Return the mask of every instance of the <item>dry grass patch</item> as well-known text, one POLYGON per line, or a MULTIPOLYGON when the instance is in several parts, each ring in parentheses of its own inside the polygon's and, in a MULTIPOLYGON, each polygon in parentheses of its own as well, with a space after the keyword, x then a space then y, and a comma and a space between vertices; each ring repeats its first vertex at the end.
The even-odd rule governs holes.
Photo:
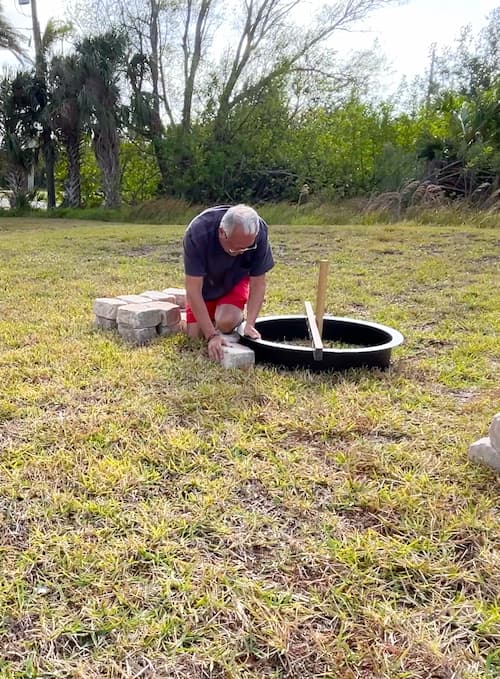
POLYGON ((131 350, 115 335, 91 330, 92 298, 182 284, 181 227, 40 222, 2 220, 0 234, 0 280, 3 291, 0 319, 0 678, 226 678, 430 679, 493 677, 500 671, 498 481, 492 472, 467 463, 467 445, 484 434, 499 402, 500 317, 498 231, 465 227, 357 226, 335 227, 270 227, 278 264, 271 274, 266 313, 299 313, 304 299, 314 297, 317 259, 327 254, 331 262, 327 310, 336 315, 370 319, 398 328, 407 338, 387 372, 356 370, 335 374, 312 374, 259 366, 251 373, 228 372, 205 360, 202 345, 179 336, 131 350))

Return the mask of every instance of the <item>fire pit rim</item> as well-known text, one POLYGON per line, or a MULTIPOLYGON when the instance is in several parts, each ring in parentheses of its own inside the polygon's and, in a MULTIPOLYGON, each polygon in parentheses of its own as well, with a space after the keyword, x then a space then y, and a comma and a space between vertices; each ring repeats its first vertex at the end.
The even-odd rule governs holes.
MULTIPOLYGON (((351 348, 324 348, 323 352, 329 354, 356 354, 368 352, 381 351, 393 348, 400 345, 404 342, 404 336, 398 331, 388 326, 376 322, 359 320, 348 317, 339 317, 325 314, 324 320, 330 320, 344 322, 377 330, 386 333, 390 338, 390 340, 381 344, 369 345, 351 348)), ((261 346, 276 348, 282 348, 290 351, 305 354, 313 351, 313 347, 308 347, 261 339, 254 339, 247 336, 243 333, 245 322, 243 322, 236 328, 236 332, 250 345, 255 344, 261 346)), ((258 331, 258 324, 268 321, 285 320, 293 320, 306 319, 305 314, 290 314, 286 315, 278 315, 259 317, 256 322, 255 326, 258 331)))

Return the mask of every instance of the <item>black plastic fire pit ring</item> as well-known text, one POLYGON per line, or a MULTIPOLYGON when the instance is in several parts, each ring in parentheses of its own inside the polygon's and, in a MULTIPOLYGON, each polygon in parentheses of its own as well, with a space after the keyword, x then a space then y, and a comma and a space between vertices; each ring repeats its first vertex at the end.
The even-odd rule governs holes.
POLYGON ((288 344, 284 341, 308 338, 307 317, 303 315, 266 316, 256 320, 255 326, 262 336, 258 341, 243 335, 244 322, 237 329, 242 343, 251 348, 255 353, 256 362, 263 362, 287 368, 301 368, 313 371, 342 370, 358 367, 380 368, 385 369, 389 367, 392 349, 403 343, 404 338, 401 333, 387 326, 376 323, 348 318, 325 315, 323 319, 323 340, 345 341, 343 342, 359 345, 352 348, 343 348, 337 349, 324 347, 321 361, 315 360, 312 347, 288 344))

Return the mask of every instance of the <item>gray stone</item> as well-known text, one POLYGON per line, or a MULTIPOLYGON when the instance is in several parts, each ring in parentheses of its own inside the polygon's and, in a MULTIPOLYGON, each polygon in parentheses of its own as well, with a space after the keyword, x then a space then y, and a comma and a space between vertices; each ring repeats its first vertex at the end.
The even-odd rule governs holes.
POLYGON ((175 303, 181 307, 181 309, 186 309, 186 293, 185 289, 179 288, 165 288, 162 292, 167 295, 171 295, 175 297, 175 303))
POLYGON ((126 303, 122 300, 117 298, 95 298, 93 305, 93 310, 96 316, 106 319, 111 319, 116 320, 118 309, 126 303))
POLYGON ((240 342, 240 336, 237 332, 233 332, 231 333, 222 333, 222 336, 224 339, 232 344, 236 344, 240 342))
POLYGON ((223 358, 220 364, 225 368, 237 368, 250 369, 255 363, 255 354, 253 350, 245 346, 232 343, 228 346, 223 346, 223 358))
POLYGON ((481 463, 488 466, 496 471, 500 471, 500 452, 494 449, 492 445, 489 437, 484 437, 472 444, 469 448, 469 457, 472 461, 481 463))
POLYGON ((176 300, 175 295, 167 294, 162 292, 156 291, 148 291, 141 293, 140 296, 146 298, 146 301, 156 301, 167 302, 175 304, 176 300))
POLYGON ((167 326, 176 326, 180 323, 181 319, 181 311, 179 305, 168 302, 157 302, 154 303, 159 310, 161 315, 160 325, 167 326))
POLYGON ((143 297, 140 295, 131 294, 133 295, 121 295, 117 297, 117 299, 122 300, 127 304, 136 304, 147 303, 147 300, 143 297))
POLYGON ((99 316, 95 316, 94 327, 98 329, 111 330, 117 330, 117 324, 116 320, 99 316))
POLYGON ((124 325, 118 324, 118 331, 121 336, 127 343, 138 346, 147 344, 158 336, 156 327, 137 328, 133 328, 128 325, 124 325))
POLYGON ((161 337, 165 337, 176 334, 180 332, 180 324, 173 325, 173 326, 162 325, 160 324, 157 328, 158 333, 161 337))
POLYGON ((500 413, 497 413, 493 418, 492 422, 489 428, 489 437, 492 445, 494 449, 500 453, 500 413))
POLYGON ((145 302, 141 304, 128 304, 121 307, 118 312, 117 317, 118 325, 126 325, 132 328, 154 328, 162 322, 162 311, 159 307, 159 305, 168 303, 149 302, 145 302))

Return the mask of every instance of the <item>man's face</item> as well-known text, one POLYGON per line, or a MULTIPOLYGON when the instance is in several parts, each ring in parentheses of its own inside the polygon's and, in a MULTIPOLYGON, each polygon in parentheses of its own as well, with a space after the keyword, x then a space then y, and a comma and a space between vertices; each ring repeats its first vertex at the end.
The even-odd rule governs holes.
POLYGON ((223 228, 219 226, 219 240, 222 247, 226 252, 232 256, 237 256, 247 251, 256 249, 256 236, 252 234, 245 234, 242 229, 236 227, 233 231, 230 236, 227 236, 223 228))

